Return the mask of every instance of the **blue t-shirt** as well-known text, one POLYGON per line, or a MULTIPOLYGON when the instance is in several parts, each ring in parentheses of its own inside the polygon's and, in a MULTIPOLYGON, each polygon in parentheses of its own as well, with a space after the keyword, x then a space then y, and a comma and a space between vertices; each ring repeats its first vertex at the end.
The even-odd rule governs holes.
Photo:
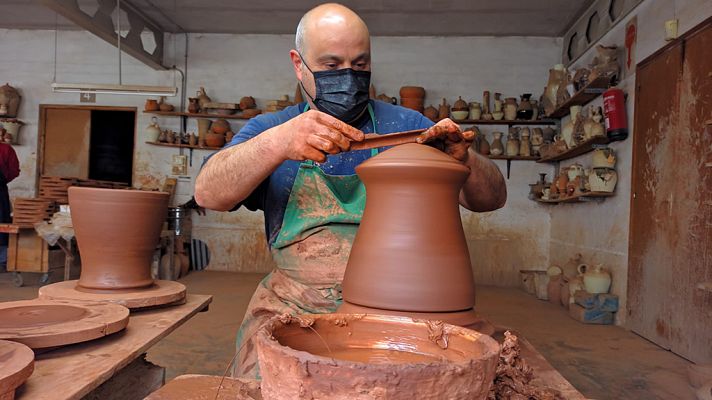
MULTIPOLYGON (((251 210, 263 210, 265 215, 265 228, 268 242, 271 246, 279 232, 293 184, 301 162, 292 160, 286 160, 241 203, 233 209, 238 209, 241 205, 251 210)), ((370 101, 374 112, 376 129, 378 134, 384 134, 410 130, 428 128, 434 123, 416 111, 380 101, 370 101)), ((303 111, 306 103, 288 107, 281 111, 273 113, 262 114, 250 119, 225 147, 233 146, 244 142, 275 126, 280 125, 297 116, 303 111)), ((317 165, 326 173, 332 175, 355 175, 355 167, 371 156, 371 150, 361 150, 346 152, 328 156, 326 162, 317 165)), ((358 128, 365 133, 373 133, 373 124, 370 118, 364 118, 364 122, 358 128)))

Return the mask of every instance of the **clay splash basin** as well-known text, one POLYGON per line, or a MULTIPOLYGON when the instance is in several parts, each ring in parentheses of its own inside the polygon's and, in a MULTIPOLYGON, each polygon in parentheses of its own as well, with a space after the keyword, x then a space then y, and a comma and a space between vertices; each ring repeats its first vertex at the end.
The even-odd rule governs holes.
POLYGON ((146 288, 153 284, 150 271, 150 265, 154 250, 159 241, 161 228, 164 221, 169 199, 168 193, 133 190, 75 187, 69 187, 68 193, 73 225, 81 257, 82 267, 77 289, 104 290, 131 289, 146 288))
POLYGON ((365 314, 321 314, 323 315, 277 316, 268 321, 255 336, 262 377, 262 396, 266 399, 315 399, 319 398, 340 399, 373 399, 377 398, 400 399, 485 399, 494 378, 500 347, 492 338, 471 330, 437 321, 418 320, 406 317, 365 314))

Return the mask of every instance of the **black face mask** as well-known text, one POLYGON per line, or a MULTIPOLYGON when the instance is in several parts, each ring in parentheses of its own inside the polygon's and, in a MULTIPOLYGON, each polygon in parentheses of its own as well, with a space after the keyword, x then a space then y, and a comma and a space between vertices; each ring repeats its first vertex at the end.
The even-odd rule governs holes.
POLYGON ((361 117, 367 108, 369 98, 370 76, 370 71, 358 71, 348 68, 313 72, 304 61, 302 56, 302 62, 313 75, 316 89, 315 97, 312 97, 305 89, 304 91, 310 98, 318 110, 330 115, 346 123, 352 123, 361 117))

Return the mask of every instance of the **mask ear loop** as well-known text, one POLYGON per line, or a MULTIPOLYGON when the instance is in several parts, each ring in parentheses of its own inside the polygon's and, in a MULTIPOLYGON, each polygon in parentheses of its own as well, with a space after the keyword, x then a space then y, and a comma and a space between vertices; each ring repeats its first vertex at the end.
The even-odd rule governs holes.
MULTIPOLYGON (((296 50, 299 56, 302 63, 309 71, 312 75, 313 77, 314 73, 305 61, 304 58, 298 50, 296 50)), ((304 93, 308 96, 312 103, 313 103, 315 99, 309 93, 304 87, 302 81, 303 80, 299 80, 299 84, 304 93)))

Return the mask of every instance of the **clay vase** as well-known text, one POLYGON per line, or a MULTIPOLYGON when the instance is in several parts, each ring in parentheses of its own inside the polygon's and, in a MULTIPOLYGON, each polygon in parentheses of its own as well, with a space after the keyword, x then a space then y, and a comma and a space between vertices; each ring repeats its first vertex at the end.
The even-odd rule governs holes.
POLYGON ((256 104, 255 99, 251 96, 245 96, 240 99, 240 103, 239 103, 241 111, 242 110, 244 110, 256 108, 256 104))
POLYGON ((145 130, 146 134, 150 140, 159 141, 161 141, 159 139, 161 134, 161 130, 157 122, 157 118, 156 117, 152 117, 152 123, 147 126, 145 130))
POLYGON ((148 111, 150 112, 159 110, 159 106, 158 102, 154 99, 147 99, 145 103, 144 111, 148 111))
POLYGON ((495 93, 494 107, 494 111, 492 112, 492 116, 494 120, 501 120, 504 118, 503 103, 501 99, 501 94, 499 93, 495 93))
POLYGON ((199 113, 200 111, 200 107, 199 103, 198 98, 189 98, 188 112, 191 113, 199 113))
POLYGON ((424 109, 423 114, 423 115, 429 119, 434 122, 436 122, 438 118, 438 109, 437 109, 431 105, 424 109))
POLYGON ((484 91, 483 93, 482 112, 483 116, 487 114, 490 114, 490 92, 488 91, 484 91))
POLYGON ((105 290, 128 289, 136 289, 150 286, 153 282, 150 269, 154 251, 159 241, 161 229, 164 222, 169 199, 169 193, 132 190, 79 187, 69 187, 68 193, 73 225, 81 257, 82 268, 78 288, 105 290))
POLYGON ((443 98, 442 103, 439 107, 438 114, 438 120, 441 120, 449 117, 449 115, 450 107, 445 98, 443 98))
POLYGON ((197 91, 196 94, 201 111, 206 109, 206 104, 211 102, 211 98, 207 95, 205 90, 204 87, 200 87, 200 90, 197 91))
POLYGON ((0 116, 9 118, 13 118, 17 116, 18 111, 21 97, 18 91, 7 83, 0 87, 0 116))
POLYGON ((159 110, 165 112, 170 112, 174 110, 174 106, 165 102, 165 96, 161 96, 158 104, 159 106, 159 110))
POLYGON ((521 132, 521 137, 519 149, 519 156, 531 156, 530 130, 527 128, 523 128, 521 132))
POLYGON ((230 126, 228 122, 224 119, 218 119, 214 121, 213 121, 210 127, 211 130, 215 133, 221 134, 225 134, 230 130, 230 126))
POLYGON ((519 105, 517 109, 516 118, 520 120, 531 120, 533 113, 533 107, 530 101, 531 94, 522 94, 521 99, 519 105))
POLYGON ((485 135, 481 133, 477 135, 477 150, 479 154, 485 155, 489 155, 491 150, 491 147, 485 135))
POLYGON ((496 156, 498 156, 504 154, 504 146, 502 141, 502 137, 503 133, 501 132, 493 132, 493 134, 494 138, 490 147, 490 154, 496 156))
POLYGON ((563 124, 561 133, 562 137, 569 148, 573 148, 577 145, 574 139, 574 134, 576 122, 579 118, 579 114, 582 108, 581 106, 570 106, 570 118, 564 126, 563 124))
POLYGON ((591 294, 608 293, 611 285, 611 276, 609 272, 603 268, 601 264, 597 265, 593 268, 588 267, 586 264, 581 264, 578 268, 579 273, 583 276, 583 283, 586 291, 591 294))
POLYGON ((343 303, 383 310, 433 313, 461 312, 473 308, 475 290, 470 258, 460 218, 458 198, 460 189, 469 174, 469 169, 458 161, 433 147, 414 144, 407 144, 391 148, 355 167, 357 174, 365 184, 367 196, 364 214, 353 244, 343 280, 343 303))
POLYGON ((399 89, 399 94, 401 98, 420 99, 424 99, 426 95, 426 91, 423 87, 415 86, 404 86, 399 89))
POLYGON ((504 119, 510 121, 514 121, 517 117, 517 112, 518 106, 516 100, 517 99, 513 97, 509 97, 505 99, 504 108, 504 119))
POLYGON ((530 119, 531 120, 537 120, 539 116, 539 106, 537 101, 535 100, 530 100, 530 102, 532 109, 532 115, 530 119))
POLYGON ((517 128, 512 127, 509 132, 505 151, 505 155, 510 156, 515 156, 519 155, 520 146, 520 142, 518 138, 517 128))
POLYGON ((217 148, 222 147, 225 143, 225 135, 217 133, 211 130, 205 135, 205 145, 208 147, 213 147, 217 148))
POLYGON ((474 120, 480 120, 482 116, 482 110, 479 102, 472 102, 470 103, 469 114, 469 119, 474 120))

